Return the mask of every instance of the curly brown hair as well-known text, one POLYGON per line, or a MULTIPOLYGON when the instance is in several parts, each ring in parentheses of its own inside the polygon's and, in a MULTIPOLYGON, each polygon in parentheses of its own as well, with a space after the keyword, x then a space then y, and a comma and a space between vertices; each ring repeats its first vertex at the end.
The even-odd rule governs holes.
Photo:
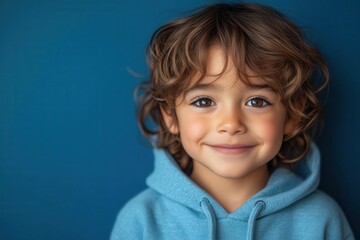
POLYGON ((177 161, 185 172, 191 171, 192 161, 182 147, 179 137, 169 132, 161 113, 162 108, 176 121, 175 100, 188 89, 194 76, 200 73, 200 79, 206 75, 206 61, 208 54, 209 46, 214 44, 219 45, 236 66, 240 81, 247 81, 248 77, 246 68, 260 77, 281 96, 282 102, 287 110, 288 118, 297 119, 295 130, 285 136, 282 146, 277 156, 272 161, 274 167, 280 164, 288 165, 298 161, 308 152, 311 141, 309 130, 313 128, 319 117, 321 105, 317 95, 328 84, 329 74, 326 64, 317 49, 307 43, 300 29, 275 9, 267 6, 256 4, 215 4, 203 8, 190 16, 170 22, 156 30, 151 39, 147 49, 148 64, 150 69, 150 80, 140 85, 138 89, 141 93, 138 102, 138 121, 143 134, 154 142, 157 147, 166 149, 177 161), (155 123, 156 128, 149 127, 149 118, 155 123))

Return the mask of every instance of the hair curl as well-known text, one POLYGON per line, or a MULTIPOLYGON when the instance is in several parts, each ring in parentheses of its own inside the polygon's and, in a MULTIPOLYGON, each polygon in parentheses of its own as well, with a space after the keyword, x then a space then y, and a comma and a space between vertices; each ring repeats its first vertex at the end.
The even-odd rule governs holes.
POLYGON ((239 77, 242 81, 247 81, 248 77, 246 68, 264 79, 280 96, 290 118, 297 119, 297 125, 294 131, 284 137, 283 143, 279 153, 272 161, 274 167, 280 164, 288 165, 296 162, 308 152, 311 140, 309 130, 313 128, 319 117, 321 105, 317 95, 328 84, 329 74, 326 64, 317 49, 307 43, 300 29, 279 12, 271 7, 255 4, 215 4, 204 8, 190 16, 170 22, 156 30, 151 39, 147 49, 147 58, 150 71, 150 80, 140 85, 138 90, 142 90, 138 103, 138 122, 144 135, 154 141, 157 147, 164 148, 176 159, 185 172, 191 171, 192 161, 183 148, 177 136, 169 132, 161 114, 161 107, 176 121, 175 100, 188 89, 195 74, 206 75, 206 63, 209 46, 213 44, 219 45, 236 66, 239 77), (148 117, 156 124, 156 128, 149 126, 148 117))

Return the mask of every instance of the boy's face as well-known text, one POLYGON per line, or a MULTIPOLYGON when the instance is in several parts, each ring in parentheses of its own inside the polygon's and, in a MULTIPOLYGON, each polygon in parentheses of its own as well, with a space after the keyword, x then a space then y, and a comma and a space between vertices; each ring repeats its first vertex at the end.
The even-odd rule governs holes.
MULTIPOLYGON (((219 78, 208 76, 190 88, 183 97, 179 97, 176 108, 177 124, 169 116, 164 113, 164 118, 171 132, 180 135, 182 145, 194 162, 193 175, 199 175, 224 178, 234 178, 257 177, 259 172, 265 173, 266 164, 278 154, 283 141, 283 136, 291 130, 291 124, 286 122, 286 112, 279 95, 266 86, 264 81, 259 78, 254 77, 250 79, 251 85, 247 85, 239 80, 235 69, 230 61, 226 70, 219 78)), ((221 48, 214 46, 209 49, 209 56, 207 64, 207 75, 217 74, 221 72, 225 63, 225 57, 221 48)))

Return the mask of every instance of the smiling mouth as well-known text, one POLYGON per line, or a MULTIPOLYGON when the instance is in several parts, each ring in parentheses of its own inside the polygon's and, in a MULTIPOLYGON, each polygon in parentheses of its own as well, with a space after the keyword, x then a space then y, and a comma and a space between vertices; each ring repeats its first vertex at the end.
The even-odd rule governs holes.
POLYGON ((242 154, 247 152, 252 149, 256 145, 233 145, 225 144, 221 144, 219 145, 208 145, 209 147, 218 152, 226 154, 242 154))

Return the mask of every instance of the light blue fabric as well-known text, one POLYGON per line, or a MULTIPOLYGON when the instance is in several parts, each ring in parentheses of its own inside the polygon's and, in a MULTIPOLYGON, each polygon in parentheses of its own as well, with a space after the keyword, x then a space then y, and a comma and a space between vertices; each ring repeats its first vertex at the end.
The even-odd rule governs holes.
POLYGON ((272 240, 285 239, 289 240, 296 239, 302 240, 307 239, 355 239, 342 211, 334 200, 324 193, 317 189, 319 182, 320 158, 319 151, 313 143, 309 154, 293 172, 283 168, 279 168, 273 172, 266 187, 251 198, 238 209, 229 214, 209 195, 195 184, 180 170, 178 166, 168 153, 160 149, 155 149, 155 170, 147 179, 148 188, 127 203, 119 213, 111 235, 111 240, 133 240, 137 239, 156 240, 180 240, 189 239, 210 240, 263 239, 272 240))

